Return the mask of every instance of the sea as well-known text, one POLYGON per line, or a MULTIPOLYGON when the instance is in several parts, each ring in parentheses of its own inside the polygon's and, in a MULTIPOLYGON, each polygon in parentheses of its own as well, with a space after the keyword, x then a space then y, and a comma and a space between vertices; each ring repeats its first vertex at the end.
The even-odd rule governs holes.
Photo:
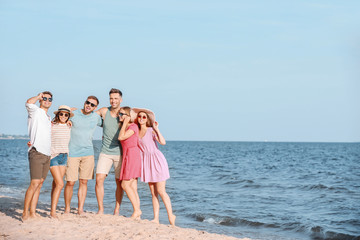
MULTIPOLYGON (((177 226, 242 238, 247 237, 252 239, 269 240, 315 240, 332 239, 341 240, 360 239, 360 143, 307 143, 285 142, 212 142, 190 141, 168 141, 166 145, 160 147, 168 162, 171 177, 167 182, 167 191, 171 199, 177 226)), ((0 186, 0 195, 22 199, 30 181, 27 154, 26 140, 0 140, 0 161, 1 165, 0 186)), ((105 181, 105 213, 112 214, 115 203, 115 185, 113 169, 105 181)), ((146 183, 139 182, 138 187, 144 219, 152 219, 152 207, 150 191, 146 183)), ((95 193, 95 180, 90 180, 88 187, 88 193, 85 204, 85 211, 97 212, 97 203, 95 193)), ((42 189, 39 202, 50 205, 50 197, 52 178, 50 171, 42 189)), ((127 217, 131 216, 132 206, 125 195, 119 213, 127 217)), ((168 224, 165 206, 161 202, 160 223, 168 224)), ((101 141, 94 141, 95 157, 97 159, 101 145, 101 141)), ((71 205, 77 207, 77 183, 71 205)), ((58 205, 61 212, 65 206, 62 194, 58 205)))

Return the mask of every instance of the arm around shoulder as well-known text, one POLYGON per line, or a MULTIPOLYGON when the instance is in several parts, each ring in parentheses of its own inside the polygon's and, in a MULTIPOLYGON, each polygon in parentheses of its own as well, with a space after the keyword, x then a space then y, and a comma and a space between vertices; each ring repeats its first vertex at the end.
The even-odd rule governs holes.
POLYGON ((103 118, 105 117, 106 111, 109 109, 107 107, 103 107, 101 108, 96 111, 95 112, 103 118))

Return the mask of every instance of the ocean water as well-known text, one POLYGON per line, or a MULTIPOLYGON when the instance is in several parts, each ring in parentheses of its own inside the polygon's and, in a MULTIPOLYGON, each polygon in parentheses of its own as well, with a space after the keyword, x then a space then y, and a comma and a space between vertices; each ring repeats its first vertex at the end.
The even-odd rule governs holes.
MULTIPOLYGON (((186 142, 168 141, 167 145, 160 147, 168 161, 171 178, 167 183, 167 191, 171 198, 174 212, 177 216, 177 226, 240 237, 248 237, 254 239, 309 239, 313 240, 332 239, 360 239, 360 143, 282 143, 260 142, 186 142)), ((29 180, 26 140, 0 140, 0 161, 2 169, 0 177, 0 194, 23 199, 29 180)), ((139 192, 143 214, 142 218, 152 219, 152 209, 150 192, 146 184, 139 182, 139 192)), ((111 214, 115 203, 114 191, 115 191, 114 173, 111 171, 105 183, 105 212, 111 214)), ((85 211, 97 211, 97 205, 94 188, 95 180, 89 182, 88 193, 85 205, 85 211)), ((52 178, 50 172, 41 191, 40 202, 50 204, 50 195, 52 178)), ((130 202, 125 196, 120 211, 124 216, 130 216, 132 211, 130 202)), ((168 224, 166 210, 161 202, 160 223, 168 224)), ((101 145, 101 141, 94 141, 96 159, 101 145)), ((76 189, 72 201, 72 208, 77 206, 76 189)), ((61 209, 64 205, 62 194, 59 203, 61 209)))

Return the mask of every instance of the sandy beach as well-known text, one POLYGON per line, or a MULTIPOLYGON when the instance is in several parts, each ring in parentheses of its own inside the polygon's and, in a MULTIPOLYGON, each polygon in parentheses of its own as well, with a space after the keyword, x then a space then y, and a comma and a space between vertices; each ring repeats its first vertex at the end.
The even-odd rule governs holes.
MULTIPOLYGON (((53 219, 49 217, 50 206, 45 204, 39 204, 37 213, 39 217, 22 222, 21 217, 23 204, 20 200, 4 196, 0 196, 0 239, 89 239, 131 239, 135 240, 146 239, 186 239, 201 240, 205 239, 222 240, 234 240, 239 238, 205 232, 192 229, 188 229, 161 224, 152 223, 148 220, 133 220, 120 216, 115 216, 106 214, 102 215, 96 215, 95 213, 89 212, 82 216, 73 213, 66 215, 62 215, 60 210, 58 214, 59 219, 53 219)), ((242 240, 249 240, 247 237, 242 240)))

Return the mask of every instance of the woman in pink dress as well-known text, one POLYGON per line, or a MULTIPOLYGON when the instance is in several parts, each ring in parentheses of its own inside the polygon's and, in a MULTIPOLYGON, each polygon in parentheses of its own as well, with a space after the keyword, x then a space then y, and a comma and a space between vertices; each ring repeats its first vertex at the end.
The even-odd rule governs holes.
POLYGON ((163 145, 167 144, 158 127, 158 123, 156 122, 154 113, 151 110, 134 108, 133 110, 137 115, 137 121, 140 129, 139 136, 139 145, 141 152, 142 159, 141 180, 148 183, 151 192, 152 198, 154 217, 153 222, 159 223, 159 194, 166 208, 170 224, 174 226, 176 217, 172 211, 172 207, 170 198, 166 192, 166 180, 170 178, 168 166, 167 162, 162 152, 158 149, 157 142, 163 145))
POLYGON ((137 125, 133 121, 131 117, 131 112, 132 112, 130 107, 121 107, 119 113, 120 120, 122 124, 119 135, 119 139, 121 143, 123 151, 123 157, 119 180, 121 181, 121 185, 127 195, 129 199, 132 204, 134 210, 131 218, 135 219, 139 219, 142 213, 140 209, 140 201, 137 189, 137 178, 141 176, 141 159, 140 150, 138 146, 139 129, 137 125))

